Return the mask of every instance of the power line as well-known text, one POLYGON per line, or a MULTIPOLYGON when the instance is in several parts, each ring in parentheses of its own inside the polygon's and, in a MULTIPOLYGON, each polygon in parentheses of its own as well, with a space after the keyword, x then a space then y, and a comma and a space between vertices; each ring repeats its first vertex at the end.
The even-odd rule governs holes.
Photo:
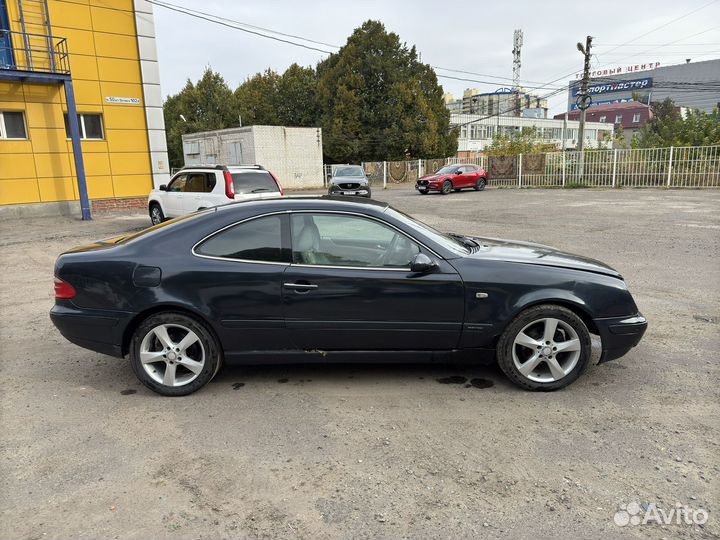
POLYGON ((271 29, 250 24, 225 17, 221 17, 214 14, 193 9, 182 6, 178 6, 167 2, 161 2, 164 4, 173 5, 174 7, 178 7, 186 11, 186 12, 211 17, 215 19, 221 19, 232 23, 264 32, 275 34, 308 42, 333 48, 340 49, 339 45, 332 44, 307 38, 302 36, 286 33, 271 29))
POLYGON ((693 14, 719 1, 720 0, 711 0, 711 1, 691 11, 673 19, 647 32, 609 50, 604 52, 604 55, 620 47, 631 44, 639 39, 657 31, 668 26, 693 14))
POLYGON ((191 12, 185 8, 172 4, 161 2, 157 0, 146 0, 152 4, 176 12, 217 24, 269 39, 307 49, 312 50, 326 54, 332 54, 332 52, 308 45, 299 43, 285 39, 267 35, 238 25, 238 23, 230 23, 219 17, 212 15, 207 16, 191 12))

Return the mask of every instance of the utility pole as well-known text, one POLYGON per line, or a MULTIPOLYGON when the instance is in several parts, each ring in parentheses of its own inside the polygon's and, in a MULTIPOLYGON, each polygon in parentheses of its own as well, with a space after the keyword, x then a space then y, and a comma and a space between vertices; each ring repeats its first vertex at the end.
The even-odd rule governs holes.
POLYGON ((591 100, 588 94, 588 90, 590 67, 591 56, 592 36, 587 36, 584 48, 581 42, 577 44, 577 48, 584 56, 584 67, 583 76, 581 82, 581 88, 577 99, 578 108, 581 110, 579 124, 577 151, 582 152, 584 148, 584 131, 586 116, 586 111, 590 104, 591 100))

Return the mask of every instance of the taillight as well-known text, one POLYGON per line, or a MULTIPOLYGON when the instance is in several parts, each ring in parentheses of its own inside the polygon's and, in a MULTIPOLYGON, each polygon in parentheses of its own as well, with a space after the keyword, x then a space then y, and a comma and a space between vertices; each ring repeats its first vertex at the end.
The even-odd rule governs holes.
POLYGON ((277 185, 280 191, 281 195, 285 194, 283 188, 278 180, 272 173, 273 172, 268 171, 268 172, 273 179, 277 185))
POLYGON ((233 182, 232 176, 229 171, 225 170, 224 172, 225 186, 225 190, 226 196, 230 199, 234 199, 235 197, 233 182))
POLYGON ((76 290, 72 285, 65 281, 55 276, 54 280, 55 298, 58 299, 73 299, 76 295, 76 290))

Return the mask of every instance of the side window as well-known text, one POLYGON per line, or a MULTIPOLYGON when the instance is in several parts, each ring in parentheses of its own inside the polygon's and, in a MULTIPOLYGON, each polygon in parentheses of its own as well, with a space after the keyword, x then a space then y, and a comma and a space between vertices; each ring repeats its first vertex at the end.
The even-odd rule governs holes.
POLYGON ((238 259, 262 262, 289 262, 282 245, 282 216, 268 216, 241 223, 218 233, 208 239, 198 246, 195 251, 200 255, 232 259, 238 259))
POLYGON ((188 176, 187 181, 185 185, 184 191, 187 192, 201 193, 206 191, 206 186, 207 182, 205 173, 190 173, 188 176))
POLYGON ((293 262, 300 264, 332 266, 407 268, 416 254, 420 252, 418 245, 404 235, 390 227, 371 219, 346 215, 297 213, 292 216, 291 220, 293 251, 293 262))
POLYGON ((187 179, 187 175, 184 174, 179 176, 172 180, 168 186, 168 192, 183 192, 185 189, 187 179))
POLYGON ((216 174, 214 173, 207 174, 206 192, 210 193, 214 190, 216 183, 216 174))

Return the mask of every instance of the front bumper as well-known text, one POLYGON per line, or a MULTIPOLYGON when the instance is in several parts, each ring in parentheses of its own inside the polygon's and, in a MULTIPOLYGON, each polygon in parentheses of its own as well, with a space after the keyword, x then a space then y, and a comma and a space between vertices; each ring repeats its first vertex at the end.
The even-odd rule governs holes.
POLYGON ((440 191, 441 189, 441 185, 439 184, 428 184, 424 185, 416 184, 415 189, 419 191, 421 190, 434 191, 440 191))
POLYGON ((371 193, 370 186, 360 186, 359 188, 351 189, 344 189, 336 185, 332 185, 329 190, 329 194, 332 195, 357 196, 370 197, 371 193))
POLYGON ((599 363, 601 363, 621 357, 638 344, 646 331, 648 324, 646 319, 640 312, 635 315, 623 317, 594 319, 602 340, 602 352, 599 363))
POLYGON ((69 341, 84 348, 116 357, 123 357, 122 343, 124 332, 133 315, 128 312, 82 309, 75 306, 69 301, 60 301, 53 306, 50 312, 51 320, 60 333, 69 341))

